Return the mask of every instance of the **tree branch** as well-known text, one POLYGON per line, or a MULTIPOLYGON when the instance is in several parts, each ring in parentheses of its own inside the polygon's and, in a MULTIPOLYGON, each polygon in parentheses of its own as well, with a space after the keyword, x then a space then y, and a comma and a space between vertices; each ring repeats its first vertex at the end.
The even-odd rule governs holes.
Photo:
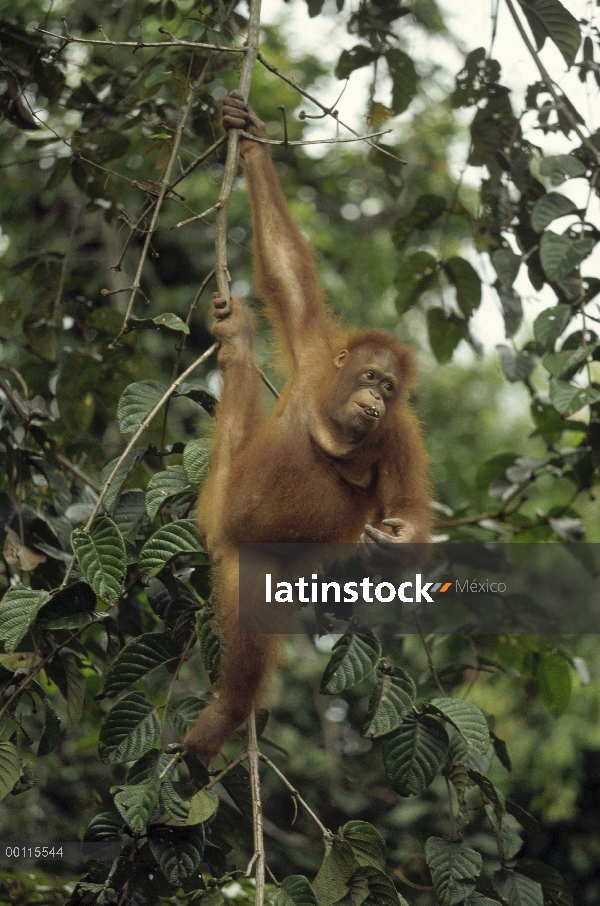
POLYGON ((258 747, 255 712, 254 707, 247 722, 247 752, 250 775, 251 794, 252 799, 254 847, 254 854, 246 872, 248 876, 253 866, 256 885, 255 890, 255 906, 263 906, 265 886, 265 859, 263 821, 259 770, 259 761, 260 755, 258 747))

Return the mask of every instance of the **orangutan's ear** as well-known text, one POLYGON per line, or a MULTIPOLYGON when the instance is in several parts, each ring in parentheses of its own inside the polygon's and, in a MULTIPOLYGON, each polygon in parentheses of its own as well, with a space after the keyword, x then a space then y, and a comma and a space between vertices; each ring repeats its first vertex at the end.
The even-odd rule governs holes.
POLYGON ((342 350, 336 357, 334 360, 334 364, 336 368, 341 368, 343 365, 345 360, 348 355, 348 350, 342 350))

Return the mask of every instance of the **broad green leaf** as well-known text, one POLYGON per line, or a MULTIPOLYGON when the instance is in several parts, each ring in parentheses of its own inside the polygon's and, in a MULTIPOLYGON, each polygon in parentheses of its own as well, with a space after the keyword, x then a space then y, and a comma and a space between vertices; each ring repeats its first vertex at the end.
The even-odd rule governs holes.
POLYGON ((455 790, 459 809, 462 809, 468 780, 467 769, 464 765, 458 764, 452 764, 448 770, 448 778, 455 790))
MULTIPOLYGON (((129 451, 123 460, 108 490, 105 495, 103 503, 106 511, 109 515, 112 515, 122 488, 145 455, 147 447, 136 447, 129 451)), ((121 460, 121 457, 116 457, 103 468, 100 478, 100 488, 103 489, 118 462, 121 460)))
POLYGON ((481 302, 481 279, 470 263, 462 258, 455 256, 446 260, 443 265, 444 270, 451 284, 456 288, 458 305, 463 315, 467 319, 479 306, 481 302))
POLYGON ((101 760, 110 764, 116 764, 138 759, 161 741, 161 724, 154 705, 141 694, 134 692, 126 695, 115 704, 105 720, 100 732, 99 753, 101 760))
POLYGON ((121 835, 123 827, 123 823, 111 812, 100 812, 95 815, 89 823, 84 836, 84 841, 89 842, 100 842, 106 840, 112 840, 119 839, 121 835))
POLYGON ((475 882, 481 872, 483 860, 481 854, 462 843, 449 843, 438 837, 430 837, 425 843, 425 852, 426 860, 431 872, 435 894, 441 906, 453 906, 464 901, 465 897, 475 890, 475 882))
POLYGON ((65 673, 67 689, 67 733, 70 733, 73 728, 79 723, 83 715, 85 699, 86 681, 81 669, 78 658, 74 654, 66 653, 62 653, 60 660, 65 673))
POLYGON ((117 417, 120 431, 124 434, 134 433, 154 408, 166 392, 166 386, 159 382, 152 380, 144 380, 127 386, 120 398, 117 410, 117 417))
POLYGON ((503 370, 510 383, 526 380, 534 370, 538 362, 537 356, 522 352, 518 352, 511 347, 499 343, 498 349, 503 370))
POLYGON ((320 868, 313 883, 313 888, 315 892, 320 906, 330 906, 345 897, 348 892, 348 882, 356 867, 356 860, 352 849, 350 845, 338 839, 334 839, 326 842, 326 853, 320 868))
POLYGON ((568 154, 561 154, 555 156, 545 157, 540 164, 540 173, 549 178, 552 185, 556 186, 562 184, 566 179, 582 177, 586 172, 586 166, 578 158, 568 154))
POLYGON ((220 668, 220 664, 223 642, 222 637, 215 631, 214 624, 215 615, 212 609, 208 607, 204 607, 198 611, 196 619, 196 626, 198 635, 198 639, 205 669, 211 682, 215 683, 218 677, 220 668))
POLYGON ((400 724, 402 719, 413 707, 416 697, 416 688, 413 680, 401 667, 389 671, 377 672, 378 680, 377 685, 370 698, 363 734, 367 737, 377 737, 388 733, 396 729, 400 724))
POLYGON ((568 706, 571 696, 572 688, 571 677, 568 664, 561 655, 550 653, 540 653, 537 669, 537 675, 540 685, 541 699, 553 716, 557 717, 564 713, 568 706))
POLYGON ((416 94, 419 80, 413 61, 406 53, 398 48, 394 48, 384 52, 392 82, 392 101, 391 105, 394 112, 397 115, 405 111, 416 94))
POLYGON ((203 549, 198 536, 194 520, 186 519, 172 522, 159 528, 148 540, 143 546, 139 556, 138 564, 140 571, 151 576, 157 575, 168 562, 179 554, 201 552, 203 549))
MULTIPOLYGON (((163 779, 160 789, 159 800, 159 809, 167 816, 163 819, 165 824, 179 826, 191 826, 188 821, 190 809, 189 803, 184 800, 175 789, 169 777, 163 779)), ((192 822, 196 824, 201 822, 192 822)))
POLYGON ((512 286, 507 286, 496 280, 495 287, 498 293, 501 305, 504 322, 506 336, 510 338, 516 333, 520 326, 523 316, 523 308, 521 299, 512 286))
POLYGON ((349 50, 344 50, 341 54, 335 70, 335 74, 338 79, 347 79, 353 71, 368 65, 378 59, 379 54, 364 45, 356 45, 349 50))
POLYGON ((394 282, 397 291, 396 304, 397 313, 401 315, 416 303, 420 295, 435 284, 437 271, 437 261, 432 255, 426 252, 420 251, 403 258, 399 266, 394 282))
MULTIPOLYGON (((46 625, 60 619, 64 627, 64 621, 72 617, 77 625, 81 625, 76 621, 83 615, 93 613, 96 605, 96 595, 88 583, 80 581, 63 589, 52 596, 39 613, 39 618, 46 625)), ((66 628, 70 628, 67 624, 66 628)))
POLYGON ((384 871, 386 860, 386 847, 384 839, 373 825, 365 821, 355 820, 349 822, 340 829, 339 833, 341 838, 351 846, 356 860, 361 867, 373 867, 384 871))
POLYGON ((153 855, 160 867, 162 872, 170 884, 179 887, 189 877, 195 874, 198 870, 202 861, 205 842, 204 829, 202 823, 189 827, 162 827, 155 830, 148 836, 148 842, 153 855))
POLYGON ((145 502, 145 493, 137 488, 133 490, 125 491, 119 498, 112 515, 113 520, 121 532, 122 535, 126 541, 134 541, 141 527, 147 518, 145 502))
POLYGON ((39 610, 48 600, 49 596, 47 592, 31 589, 20 585, 8 589, 0 603, 0 641, 4 641, 4 652, 9 653, 15 650, 26 634, 29 628, 33 623, 39 610))
POLYGON ((484 714, 475 704, 463 700, 450 698, 437 698, 432 700, 430 704, 438 711, 449 720, 462 736, 470 747, 480 754, 486 754, 490 744, 490 735, 484 714))
POLYGON ((468 768, 467 772, 469 780, 476 785, 485 798, 491 803, 498 817, 502 816, 505 810, 505 800, 503 795, 493 784, 486 775, 472 768, 468 768))
POLYGON ((222 782, 226 790, 244 817, 251 823, 253 819, 253 811, 252 798, 250 786, 250 776, 248 771, 244 766, 240 764, 227 773, 222 782))
POLYGON ((136 319, 138 318, 129 318, 126 323, 126 329, 131 330, 152 329, 159 330, 163 332, 171 332, 182 333, 188 335, 190 330, 183 320, 173 313, 165 312, 154 318, 136 319))
POLYGON ((532 859, 520 859, 516 866, 518 872, 541 884, 545 898, 546 906, 574 906, 573 897, 561 875, 555 868, 532 859))
POLYGON ((197 488, 202 484, 208 472, 210 458, 212 445, 208 438, 200 438, 186 444, 183 455, 183 468, 188 481, 192 487, 197 488))
POLYGON ((205 822, 215 813, 219 805, 219 799, 216 793, 211 790, 201 790, 189 800, 189 812, 185 823, 188 826, 205 822))
POLYGON ((172 702, 169 708, 167 716, 170 724, 180 736, 184 736, 196 720, 206 701, 196 696, 188 696, 178 701, 172 702))
POLYGON ((586 346, 573 350, 565 350, 558 353, 551 353, 547 354, 543 357, 542 362, 547 371, 554 377, 561 378, 565 377, 570 378, 582 367, 589 357, 593 354, 600 344, 597 341, 586 346))
POLYGON ((571 317, 571 310, 570 306, 562 304, 558 304, 550 308, 546 309, 539 314, 534 323, 534 333, 536 341, 548 350, 552 350, 557 340, 561 335, 565 329, 571 317))
POLYGON ((573 414, 577 412, 585 406, 600 401, 600 390, 593 388, 580 388, 566 382, 553 378, 550 381, 550 397, 553 404, 560 414, 565 415, 573 414))
POLYGON ((280 887, 269 892, 268 897, 269 901, 275 906, 318 906, 316 894, 307 878, 301 875, 290 875, 283 880, 280 887))
POLYGON ((114 602, 119 599, 126 573, 126 557, 124 541, 115 523, 108 516, 101 516, 95 519, 88 534, 80 529, 74 529, 71 535, 71 544, 84 577, 97 595, 105 601, 114 602))
POLYGON ((537 49, 541 51, 547 36, 553 41, 561 53, 568 67, 573 65, 581 40, 581 36, 578 21, 559 0, 526 0, 521 7, 530 25, 536 41, 537 49))
POLYGON ((509 869, 503 869, 494 875, 493 880, 494 889, 501 897, 506 906, 544 906, 544 896, 541 884, 524 875, 509 869))
POLYGON ((356 632, 349 630, 335 644, 330 661, 325 670, 321 684, 321 693, 333 695, 355 686, 372 673, 381 656, 381 647, 379 641, 374 635, 356 632))
POLYGON ((427 322, 430 346, 437 360, 442 364, 448 362, 459 343, 467 334, 467 322, 453 314, 447 314, 440 308, 435 307, 429 309, 427 313, 427 322))
POLYGON ((17 749, 11 742, 0 742, 0 801, 4 799, 11 791, 20 778, 20 760, 17 749))
POLYGON ((189 486, 183 466, 179 465, 175 465, 155 474, 150 480, 147 487, 146 496, 146 509, 149 517, 152 519, 156 516, 161 506, 171 497, 189 488, 189 486))
POLYGON ((151 633, 143 634, 129 642, 119 653, 107 671, 103 689, 103 695, 113 697, 125 688, 158 667, 170 663, 178 657, 178 649, 169 633, 151 633))
POLYGON ((558 218, 572 213, 578 210, 575 203, 564 195, 560 193, 551 192, 542 196, 536 203, 531 214, 531 226, 537 233, 542 233, 551 222, 558 218))
POLYGON ((512 286, 519 272, 521 261, 521 256, 517 255, 509 248, 499 248, 492 255, 492 262, 500 283, 507 288, 512 286))
POLYGON ((402 249, 414 231, 427 229, 443 214, 447 207, 447 202, 443 197, 432 194, 426 194, 418 197, 411 211, 407 214, 397 219, 392 229, 392 240, 398 251, 402 249))
POLYGON ((474 891, 464 902, 464 906, 500 906, 500 901, 495 899, 491 899, 476 891, 474 891))
POLYGON ((442 725, 434 719, 429 717, 417 718, 410 715, 403 719, 399 729, 385 739, 383 751, 384 766, 395 790, 402 796, 408 796, 420 793, 430 784, 440 771, 448 751, 448 736, 442 725))
POLYGON ((566 235, 559 235, 551 231, 545 231, 540 241, 540 260, 546 277, 551 281, 555 281, 565 277, 587 257, 594 248, 595 240, 591 237, 580 239, 573 239, 566 235))
POLYGON ((56 712, 48 700, 46 699, 44 703, 45 713, 45 726, 38 746, 37 755, 41 757, 46 755, 53 751, 57 744, 60 737, 61 726, 60 721, 56 712))
POLYGON ((145 782, 135 785, 127 785, 114 792, 114 803, 123 819, 133 834, 140 835, 146 832, 148 823, 158 805, 158 800, 161 782, 157 772, 145 782))
POLYGON ((352 906, 359 906, 368 898, 375 901, 380 906, 408 906, 407 902, 398 892, 392 880, 383 870, 376 867, 365 866, 358 869, 353 875, 350 881, 350 887, 352 902, 352 906))
POLYGON ((149 88, 159 84, 162 84, 171 79, 173 73, 169 71, 163 71, 153 70, 149 76, 145 79, 144 83, 145 87, 149 88))
POLYGON ((174 395, 178 397, 185 397, 190 399, 202 406, 209 415, 214 416, 216 412, 218 401, 216 397, 205 387, 201 385, 193 384, 186 382, 180 386, 179 390, 174 395))
POLYGON ((130 140, 127 135, 120 132, 90 130, 85 136, 82 147, 85 156, 90 157, 97 164, 101 164, 120 157, 126 154, 130 147, 130 140))

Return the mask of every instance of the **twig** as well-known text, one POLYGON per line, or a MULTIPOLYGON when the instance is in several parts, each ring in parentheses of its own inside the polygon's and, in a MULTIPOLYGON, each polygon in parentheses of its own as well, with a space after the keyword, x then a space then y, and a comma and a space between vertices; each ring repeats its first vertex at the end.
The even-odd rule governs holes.
POLYGON ((426 654, 428 665, 436 686, 443 697, 446 697, 446 693, 438 677, 432 657, 419 620, 417 614, 413 613, 413 618, 424 649, 426 654))
POLYGON ((130 47, 134 49, 152 48, 187 47, 196 50, 207 50, 225 53, 237 53, 244 54, 248 51, 246 47, 227 46, 181 40, 174 37, 170 41, 150 42, 126 41, 113 41, 106 37, 102 39, 86 39, 73 36, 67 31, 67 35, 60 35, 36 26, 35 31, 56 39, 67 44, 75 43, 79 44, 115 47, 130 47))
POLYGON ((196 99, 198 91, 202 84, 211 64, 210 57, 206 62, 200 75, 189 92, 189 97, 180 117, 175 130, 171 152, 161 184, 159 193, 155 204, 151 222, 146 235, 144 245, 142 250, 122 326, 115 340, 109 346, 112 350, 125 331, 126 323, 130 316, 137 295, 139 291, 142 271, 146 260, 153 234, 157 227, 162 203, 169 188, 169 182, 173 166, 177 160, 179 148, 188 116, 196 99))
MULTIPOLYGON (((353 138, 327 138, 308 140, 295 140, 291 141, 286 138, 283 140, 274 140, 256 136, 240 130, 240 135, 245 138, 255 141, 259 143, 288 147, 289 146, 299 146, 321 144, 329 144, 350 143, 360 141, 365 141, 371 145, 370 139, 388 134, 394 130, 386 129, 381 131, 364 135, 355 134, 353 138)), ((287 133, 287 123, 285 129, 287 133)))
MULTIPOLYGON (((218 202, 218 209, 215 228, 215 266, 217 287, 220 297, 229 301, 229 278, 226 253, 227 233, 227 217, 230 198, 238 167, 239 145, 239 130, 233 129, 228 132, 227 154, 221 191, 218 202)), ((244 99, 248 101, 252 72, 257 58, 260 35, 260 22, 261 0, 250 0, 248 35, 246 43, 247 50, 242 65, 239 86, 239 90, 244 99)))
POLYGON ((230 763, 203 788, 209 790, 215 786, 233 769, 247 759, 247 753, 244 752, 230 763))
MULTIPOLYGON (((339 119, 336 111, 323 105, 321 102, 298 85, 295 80, 285 75, 279 70, 265 59, 259 52, 256 59, 266 68, 271 72, 276 75, 292 87, 322 110, 324 114, 332 116, 341 126, 349 131, 354 135, 360 138, 359 134, 351 127, 339 119)), ((374 143, 368 141, 369 145, 379 152, 401 163, 407 163, 403 159, 374 143)))
MULTIPOLYGON (((166 402, 192 372, 218 349, 220 343, 215 343, 206 351, 173 382, 143 421, 130 440, 119 458, 105 484, 83 530, 88 533, 116 476, 120 470, 127 456, 137 442, 139 438, 149 426, 155 416, 166 402)), ((66 586, 76 560, 73 556, 59 590, 66 586)))
POLYGON ((269 767, 280 779, 288 789, 297 803, 301 805, 310 816, 321 832, 325 840, 333 836, 331 831, 323 825, 321 821, 302 797, 298 791, 290 782, 274 763, 263 753, 259 753, 259 759, 269 766, 269 767))
POLYGON ((288 137, 287 118, 285 105, 278 105, 278 108, 282 113, 284 136, 283 144, 285 149, 287 150, 289 144, 288 137))
POLYGON ((592 153, 597 164, 600 164, 600 153, 589 138, 581 130, 569 107, 567 95, 561 90, 562 97, 556 91, 553 80, 543 64, 525 29, 516 12, 512 0, 506 0, 507 7, 524 42, 537 67, 548 90, 557 105, 561 110, 573 129, 587 149, 592 153))
POLYGON ((260 755, 258 747, 255 712, 254 707, 246 724, 247 730, 247 750, 250 778, 253 818, 254 853, 252 861, 248 867, 246 874, 249 875, 252 864, 254 864, 255 890, 255 906, 263 906, 264 902, 265 880, 265 857, 262 808, 259 769, 259 759, 260 755))

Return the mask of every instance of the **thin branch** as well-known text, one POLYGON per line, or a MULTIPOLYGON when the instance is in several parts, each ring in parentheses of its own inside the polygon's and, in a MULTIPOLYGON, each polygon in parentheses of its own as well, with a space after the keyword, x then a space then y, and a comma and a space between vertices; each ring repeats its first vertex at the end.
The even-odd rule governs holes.
MULTIPOLYGON (((268 61, 259 53, 256 58, 264 67, 284 81, 322 110, 324 114, 332 116, 336 121, 340 125, 359 138, 359 134, 351 127, 339 119, 336 110, 325 106, 321 102, 298 85, 294 79, 285 75, 268 61)), ((372 142, 368 141, 369 145, 379 152, 403 164, 407 163, 403 159, 376 144, 372 142)))
POLYGON ((36 26, 35 31, 60 41, 66 45, 73 43, 87 45, 94 45, 106 47, 129 47, 135 50, 146 48, 188 47, 194 50, 206 50, 224 53, 237 53, 244 54, 248 51, 246 47, 227 46, 181 40, 174 37, 169 41, 151 42, 129 41, 113 41, 106 37, 102 39, 86 39, 73 36, 67 31, 67 35, 60 35, 36 26))
POLYGON ((269 767, 281 780, 290 792, 296 803, 300 804, 309 815, 320 830, 325 840, 333 836, 331 831, 323 825, 321 821, 302 797, 298 791, 290 782, 274 763, 266 756, 262 753, 259 753, 259 759, 269 766, 269 767))
MULTIPOLYGON (((221 191, 218 202, 218 209, 215 228, 216 232, 215 243, 215 265, 217 286, 220 297, 229 301, 229 277, 226 252, 228 207, 238 168, 239 146, 239 130, 233 129, 228 132, 227 154, 221 191)), ((246 43, 247 51, 242 64, 239 86, 239 90, 245 100, 248 101, 253 68, 257 58, 260 33, 261 0, 250 0, 248 35, 246 43)))
POLYGON ((112 350, 124 332, 127 320, 129 319, 136 297, 139 291, 142 272, 148 253, 153 235, 157 227, 162 203, 169 188, 169 182, 173 166, 177 160, 179 148, 183 135, 184 128, 198 92, 211 65, 210 58, 205 64, 200 75, 190 90, 188 99, 179 119, 173 138, 173 143, 170 155, 161 184, 160 190, 155 204, 151 222, 146 235, 144 245, 140 257, 130 296, 124 318, 123 324, 116 338, 109 346, 112 350))
POLYGON ((243 131, 240 131, 241 136, 259 143, 288 147, 289 146, 298 146, 322 144, 329 144, 350 143, 360 141, 365 141, 371 144, 370 139, 391 133, 393 129, 388 129, 365 135, 354 134, 357 137, 349 138, 326 138, 310 140, 296 140, 292 141, 288 140, 274 140, 255 136, 243 131))
POLYGON ((585 146, 593 155, 597 164, 600 164, 600 153, 589 138, 584 134, 569 108, 568 98, 565 92, 561 90, 560 96, 554 86, 554 81, 544 66, 523 25, 516 12, 512 0, 505 1, 518 30, 527 48, 535 63, 549 92, 577 135, 585 146))
MULTIPOLYGON (((93 522, 101 507, 106 496, 126 458, 137 442, 139 438, 149 426, 155 416, 166 402, 192 372, 218 349, 220 343, 215 343, 197 359, 173 382, 150 412, 142 422, 126 446, 114 467, 104 486, 83 530, 85 534, 89 532, 93 522)), ((59 589, 66 587, 76 560, 74 556, 71 561, 59 589)))
MULTIPOLYGON (((247 722, 247 750, 250 778, 253 818, 254 852, 253 858, 255 883, 255 906, 263 906, 265 887, 265 857, 263 823, 259 767, 259 753, 257 737, 255 712, 254 707, 247 722)), ((248 866, 247 875, 251 872, 248 866)))

